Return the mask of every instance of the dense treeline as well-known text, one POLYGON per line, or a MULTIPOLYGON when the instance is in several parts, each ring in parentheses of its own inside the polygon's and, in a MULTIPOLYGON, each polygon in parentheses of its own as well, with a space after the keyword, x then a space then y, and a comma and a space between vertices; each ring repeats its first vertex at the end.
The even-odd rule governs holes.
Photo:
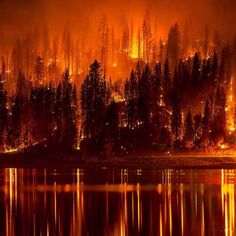
POLYGON ((108 153, 128 153, 141 150, 153 150, 164 151, 172 149, 177 150, 208 150, 217 147, 226 141, 231 143, 232 139, 232 130, 227 130, 226 112, 230 109, 227 105, 227 98, 226 94, 232 87, 233 80, 232 73, 233 73, 232 66, 235 61, 233 54, 230 54, 230 48, 226 45, 219 56, 216 51, 212 56, 202 60, 198 52, 191 58, 180 60, 172 73, 167 59, 163 66, 160 62, 153 65, 148 64, 142 61, 138 61, 136 68, 130 72, 130 77, 124 83, 123 99, 116 100, 116 95, 114 95, 114 85, 108 82, 101 73, 101 65, 96 61, 91 65, 89 74, 82 84, 81 95, 82 123, 82 134, 81 148, 93 154, 110 151, 108 153))
MULTIPOLYGON (((18 79, 17 93, 10 97, 9 98, 1 85, 0 93, 0 111, 1 135, 0 144, 1 150, 17 149, 31 146, 40 143, 52 149, 56 149, 71 150, 77 147, 78 113, 78 102, 77 89, 70 81, 68 69, 67 69, 57 87, 52 84, 44 85, 32 86, 30 82, 26 82, 24 74, 20 73, 18 79)), ((3 84, 4 73, 2 73, 0 78, 3 84)))
POLYGON ((20 56, 13 61, 17 64, 17 72, 10 71, 3 57, 0 78, 0 147, 1 151, 17 150, 40 145, 50 150, 72 150, 80 147, 82 152, 94 155, 102 154, 107 156, 131 153, 136 151, 145 150, 165 151, 174 150, 210 150, 225 142, 234 144, 235 136, 235 113, 234 95, 235 85, 234 78, 236 67, 236 40, 232 41, 221 49, 222 43, 215 43, 213 47, 209 48, 208 38, 206 37, 204 50, 197 51, 194 55, 183 57, 188 50, 186 39, 180 41, 180 33, 177 23, 171 27, 165 48, 161 42, 159 50, 154 51, 150 46, 151 32, 144 20, 145 35, 146 39, 141 42, 145 44, 145 51, 132 61, 135 63, 128 79, 121 81, 114 81, 106 77, 105 65, 95 60, 91 65, 85 80, 78 82, 68 68, 61 77, 59 70, 53 67, 52 61, 46 66, 43 57, 37 56, 34 63, 30 60, 32 75, 27 72, 27 77, 20 69, 20 56), (13 91, 9 86, 9 79, 14 73, 13 91), (76 85, 81 85, 78 91, 76 85), (152 60, 148 59, 152 53, 152 60))

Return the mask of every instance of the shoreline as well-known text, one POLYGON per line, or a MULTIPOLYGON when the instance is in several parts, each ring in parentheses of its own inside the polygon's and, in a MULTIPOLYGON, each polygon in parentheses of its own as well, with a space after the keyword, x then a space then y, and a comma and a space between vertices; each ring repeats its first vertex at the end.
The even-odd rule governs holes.
POLYGON ((136 154, 129 156, 121 156, 107 159, 95 157, 81 157, 80 154, 75 152, 76 153, 10 153, 0 154, 0 168, 71 168, 93 169, 102 168, 122 168, 145 169, 224 169, 236 169, 236 156, 230 155, 212 155, 214 154, 209 155, 201 153, 177 153, 170 155, 152 154, 154 153, 140 155, 136 154))

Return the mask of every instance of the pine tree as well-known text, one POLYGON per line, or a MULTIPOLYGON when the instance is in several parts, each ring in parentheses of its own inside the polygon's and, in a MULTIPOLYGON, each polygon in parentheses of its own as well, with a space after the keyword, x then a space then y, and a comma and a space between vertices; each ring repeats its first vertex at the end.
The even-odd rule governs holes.
POLYGON ((63 120, 63 100, 62 87, 61 82, 60 82, 57 88, 56 95, 55 112, 56 131, 55 139, 55 143, 56 145, 60 144, 62 140, 63 120))
POLYGON ((218 143, 219 142, 224 141, 226 130, 226 115, 225 111, 226 103, 226 95, 223 87, 218 86, 216 93, 215 100, 215 107, 214 114, 212 132, 212 136, 213 140, 217 145, 218 143))
POLYGON ((190 111, 189 111, 186 116, 185 120, 184 129, 184 135, 183 140, 186 147, 191 148, 193 145, 194 132, 192 119, 192 115, 190 111))
POLYGON ((168 59, 167 59, 164 66, 163 83, 163 96, 165 105, 168 106, 170 105, 170 99, 171 83, 170 77, 169 64, 168 59))
POLYGON ((126 107, 126 114, 127 124, 129 129, 134 129, 137 119, 137 104, 138 90, 138 86, 136 77, 133 70, 131 72, 129 81, 126 81, 124 94, 127 102, 126 107))
POLYGON ((55 129, 54 131, 55 126, 54 113, 56 95, 55 94, 55 89, 51 83, 50 83, 46 91, 45 100, 45 120, 46 136, 47 140, 48 138, 48 143, 51 144, 52 140, 52 136, 53 136, 55 129))
POLYGON ((74 85, 72 93, 72 101, 71 108, 72 110, 71 119, 72 124, 71 128, 72 140, 73 147, 77 147, 78 141, 78 120, 79 116, 78 109, 78 97, 76 85, 74 85))
POLYGON ((6 137, 7 125, 7 94, 5 90, 4 89, 4 82, 1 73, 0 78, 0 149, 4 149, 5 141, 6 137))
POLYGON ((202 134, 203 134, 202 130, 203 126, 202 123, 203 119, 201 114, 196 114, 194 117, 194 142, 196 149, 197 149, 201 148, 202 140, 202 134))
POLYGON ((147 12, 143 21, 142 29, 142 33, 143 49, 143 60, 147 63, 151 62, 150 61, 150 54, 152 43, 152 34, 149 19, 149 13, 147 12))
POLYGON ((42 57, 38 56, 36 59, 35 68, 35 75, 36 87, 38 87, 43 84, 44 74, 44 63, 42 57))
POLYGON ((110 146, 111 150, 109 150, 113 155, 118 151, 119 137, 120 130, 119 127, 119 118, 117 102, 116 104, 115 101, 111 101, 110 105, 108 107, 106 114, 106 126, 105 130, 106 136, 106 143, 110 146))
POLYGON ((105 68, 107 67, 108 59, 109 40, 109 29, 107 21, 107 19, 106 15, 103 15, 100 21, 98 29, 99 39, 99 49, 100 57, 99 57, 101 61, 103 67, 105 68))
POLYGON ((204 114, 202 121, 202 138, 204 147, 208 146, 209 142, 211 126, 212 117, 211 116, 211 112, 210 107, 208 99, 205 103, 204 114))
POLYGON ((22 125, 22 118, 23 112, 22 108, 21 99, 18 95, 14 99, 11 113, 10 126, 8 130, 7 144, 12 148, 17 148, 19 147, 21 143, 22 125))
POLYGON ((198 86, 200 83, 200 61, 198 53, 196 53, 193 60, 192 78, 192 82, 194 86, 198 86))
POLYGON ((170 62, 170 66, 171 70, 177 66, 180 56, 180 36, 179 27, 177 23, 175 23, 174 26, 171 27, 168 35, 167 50, 167 57, 168 57, 170 62))
POLYGON ((203 47, 203 52, 205 59, 208 55, 209 51, 209 29, 207 25, 205 28, 204 34, 203 47))
POLYGON ((87 77, 84 81, 81 88, 81 96, 82 118, 82 127, 84 138, 91 141, 95 152, 101 152, 104 147, 104 127, 105 123, 104 121, 105 117, 106 99, 106 82, 104 78, 101 74, 101 65, 95 60, 93 64, 91 64, 89 73, 87 77))
POLYGON ((211 70, 212 80, 215 84, 217 82, 218 74, 218 69, 219 71, 218 64, 218 54, 215 52, 214 51, 213 58, 212 66, 211 70))
POLYGON ((179 95, 176 93, 175 92, 172 96, 172 107, 171 124, 171 128, 174 144, 178 146, 180 144, 182 133, 182 120, 181 107, 179 95))
POLYGON ((68 150, 72 150, 77 144, 77 96, 76 87, 72 88, 72 83, 71 85, 69 74, 69 70, 67 69, 64 74, 63 77, 63 97, 62 101, 63 117, 63 134, 62 141, 64 148, 68 150))
POLYGON ((148 65, 146 65, 146 66, 141 77, 138 82, 139 95, 138 100, 138 107, 139 119, 142 124, 143 122, 144 127, 148 127, 150 123, 151 95, 151 73, 150 69, 148 65))
POLYGON ((17 78, 16 85, 16 95, 20 97, 20 98, 24 100, 28 100, 30 88, 29 84, 26 79, 25 75, 24 75, 21 70, 17 78))
POLYGON ((160 103, 158 104, 162 105, 164 101, 163 100, 163 81, 161 68, 161 64, 159 63, 157 64, 155 64, 154 69, 153 77, 151 83, 152 81, 151 87, 152 93, 151 91, 152 99, 152 112, 154 107, 154 106, 156 103, 160 103))
POLYGON ((163 64, 164 66, 165 54, 164 49, 165 49, 162 39, 160 39, 159 44, 159 60, 162 66, 163 64))

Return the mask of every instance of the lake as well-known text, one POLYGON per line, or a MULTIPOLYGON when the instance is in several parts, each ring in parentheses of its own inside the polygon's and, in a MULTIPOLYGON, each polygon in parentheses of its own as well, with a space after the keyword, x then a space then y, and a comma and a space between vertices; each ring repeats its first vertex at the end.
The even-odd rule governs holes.
POLYGON ((27 169, 7 168, 0 170, 0 235, 104 235, 235 235, 235 203, 236 191, 235 187, 236 177, 236 170, 213 169, 209 170, 190 169, 182 170, 153 170, 131 169, 108 169, 104 168, 94 169, 27 169))

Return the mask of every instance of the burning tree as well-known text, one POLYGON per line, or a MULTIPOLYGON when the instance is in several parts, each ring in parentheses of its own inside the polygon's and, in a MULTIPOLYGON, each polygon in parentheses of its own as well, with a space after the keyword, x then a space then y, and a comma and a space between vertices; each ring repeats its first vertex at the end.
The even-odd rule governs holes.
POLYGON ((104 142, 104 125, 105 125, 104 121, 105 117, 106 101, 106 88, 107 90, 106 84, 105 77, 102 76, 101 72, 102 72, 100 63, 95 60, 93 64, 91 64, 89 73, 82 85, 81 90, 81 98, 82 120, 82 125, 83 139, 90 142, 93 148, 92 150, 95 152, 100 151, 103 146, 104 142))

